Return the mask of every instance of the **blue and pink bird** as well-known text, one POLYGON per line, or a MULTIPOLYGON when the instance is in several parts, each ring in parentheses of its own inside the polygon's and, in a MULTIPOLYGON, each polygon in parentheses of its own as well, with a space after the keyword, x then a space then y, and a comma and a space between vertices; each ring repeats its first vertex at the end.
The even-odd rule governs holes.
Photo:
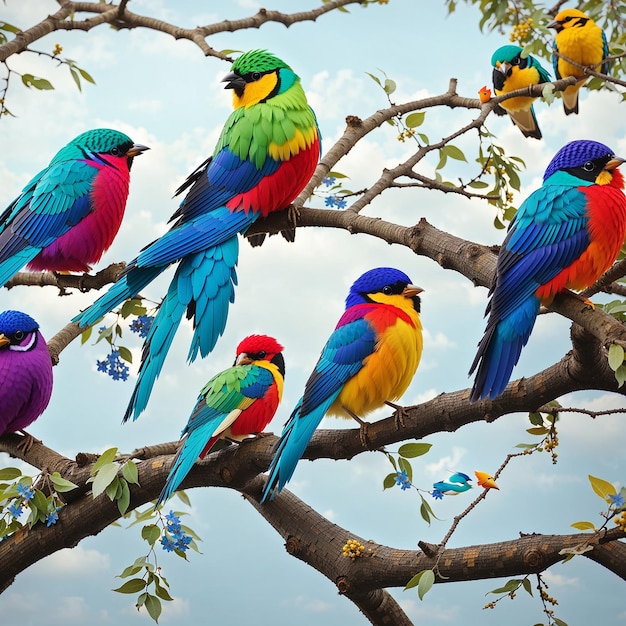
POLYGON ((232 65, 232 70, 224 79, 227 89, 232 89, 234 110, 226 122, 212 156, 195 170, 176 193, 188 192, 171 219, 173 223, 168 232, 144 248, 126 267, 119 280, 89 308, 74 319, 83 327, 92 325, 126 299, 137 295, 172 264, 177 264, 176 271, 145 341, 138 379, 123 420, 137 417, 146 407, 153 387, 183 316, 193 320, 194 331, 187 359, 192 361, 211 352, 225 328, 229 306, 234 300, 240 233, 244 234, 257 219, 287 208, 303 189, 313 174, 320 155, 320 137, 314 112, 309 106, 298 75, 284 62, 263 49, 243 53, 232 65))

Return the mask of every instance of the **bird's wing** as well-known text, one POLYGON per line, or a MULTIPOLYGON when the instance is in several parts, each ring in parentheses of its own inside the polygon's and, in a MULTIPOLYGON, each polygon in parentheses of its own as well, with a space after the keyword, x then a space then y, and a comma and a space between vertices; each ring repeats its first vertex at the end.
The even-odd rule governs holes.
POLYGON ((576 188, 557 185, 547 185, 538 189, 524 201, 512 223, 497 260, 497 277, 489 307, 495 319, 505 318, 536 292, 539 287, 547 283, 566 267, 576 260, 589 245, 590 239, 587 229, 586 196, 576 188))
MULTIPOLYGON (((609 48, 608 43, 605 32, 602 31, 603 55, 603 59, 606 59, 609 55, 609 48)), ((600 71, 604 74, 608 74, 610 69, 610 61, 604 61, 601 66, 600 71)))
POLYGON ((98 170, 82 161, 65 161, 50 166, 34 177, 24 189, 21 195, 7 208, 0 218, 0 263, 28 249, 32 249, 31 256, 24 263, 34 257, 40 249, 48 245, 80 221, 93 210, 90 194, 91 187, 98 170))

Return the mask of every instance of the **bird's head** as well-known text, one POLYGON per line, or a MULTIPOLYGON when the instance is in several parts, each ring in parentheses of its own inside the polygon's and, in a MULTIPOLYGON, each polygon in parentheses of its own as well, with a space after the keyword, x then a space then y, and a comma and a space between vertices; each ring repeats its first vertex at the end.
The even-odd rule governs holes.
POLYGON ((494 68, 492 75, 493 79, 494 88, 500 90, 503 88, 506 79, 511 75, 515 68, 520 70, 526 68, 529 64, 529 56, 522 56, 523 48, 513 45, 507 45, 501 47, 493 53, 491 63, 494 68))
POLYGON ((0 351, 8 350, 15 352, 24 352, 29 351, 35 348, 37 344, 39 326, 33 318, 22 312, 14 310, 8 310, 0 313, 0 351))
POLYGON ((616 157, 612 149, 601 143, 590 140, 575 140, 562 147, 553 158, 545 171, 543 179, 545 181, 558 172, 565 172, 589 184, 597 184, 602 185, 610 183, 613 179, 616 170, 625 160, 620 157, 616 157))
POLYGON ((254 334, 244 338, 237 347, 236 354, 235 365, 241 365, 250 364, 256 361, 267 361, 273 363, 278 369, 284 378, 285 372, 285 365, 282 353, 283 347, 272 337, 265 335, 258 335, 254 334))
POLYGON ((392 304, 402 298, 410 299, 415 310, 419 313, 421 302, 419 296, 423 289, 412 284, 410 278, 404 273, 394 268, 382 267, 370 270, 359 277, 353 284, 346 300, 346 308, 359 304, 370 302, 385 303, 392 304))
POLYGON ((222 81, 226 83, 225 89, 233 89, 233 108, 247 107, 263 102, 285 91, 300 79, 283 60, 264 50, 253 50, 245 53, 236 59, 231 68, 231 72, 224 77, 222 81))
POLYGON ((67 159, 80 158, 93 154, 102 157, 110 156, 121 158, 125 157, 130 170, 134 157, 149 149, 146 145, 136 144, 125 134, 117 130, 106 128, 98 128, 84 132, 75 138, 60 151, 55 159, 63 154, 67 159))
POLYGON ((572 8, 568 8, 561 11, 557 14, 552 22, 548 24, 548 27, 555 29, 557 33, 567 29, 584 27, 588 24, 594 24, 593 20, 580 10, 572 8))

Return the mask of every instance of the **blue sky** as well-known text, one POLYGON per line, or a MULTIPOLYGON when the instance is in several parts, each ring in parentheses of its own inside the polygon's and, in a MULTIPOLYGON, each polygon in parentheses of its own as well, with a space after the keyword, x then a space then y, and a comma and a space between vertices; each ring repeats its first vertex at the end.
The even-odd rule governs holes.
MULTIPOLYGON (((224 336, 211 356, 188 367, 185 361, 192 329, 181 327, 148 409, 138 422, 122 427, 119 423, 133 388, 96 372, 95 361, 105 355, 102 345, 69 346, 55 371, 55 390, 47 412, 30 430, 51 447, 72 458, 78 451, 101 451, 114 445, 123 450, 178 438, 199 391, 208 378, 231 363, 240 338, 255 331, 273 334, 285 347, 287 375, 283 404, 268 430, 279 432, 298 396, 324 342, 339 317, 349 285, 361 272, 378 265, 397 265, 425 290, 422 299, 425 346, 422 364, 402 402, 411 404, 468 386, 467 371, 484 328, 485 290, 409 251, 365 236, 315 229, 300 229, 293 246, 276 237, 257 250, 242 242, 237 295, 224 336)), ((131 259, 140 247, 164 232, 177 203, 171 196, 184 177, 210 154, 230 109, 230 95, 219 82, 230 69, 225 62, 205 58, 192 44, 143 30, 115 32, 105 26, 88 33, 54 33, 35 47, 50 50, 57 41, 98 83, 77 91, 67 71, 30 54, 9 60, 12 68, 48 77, 57 89, 40 93, 12 86, 7 106, 18 116, 0 122, 0 182, 6 206, 63 144, 85 129, 102 126, 118 128, 152 149, 135 161, 125 223, 102 263, 131 259)), ((392 0, 388 6, 354 7, 309 23, 217 35, 208 42, 217 49, 266 47, 289 62, 300 76, 317 114, 327 150, 342 132, 346 115, 366 116, 388 104, 383 93, 365 73, 383 70, 398 83, 395 102, 446 92, 450 77, 458 78, 458 93, 471 98, 491 78, 490 55, 507 38, 479 32, 477 11, 463 6, 449 18, 441 3, 392 0)), ((191 553, 188 564, 166 553, 158 556, 176 601, 165 606, 160 624, 192 625, 210 616, 219 624, 263 623, 312 625, 321 623, 364 624, 362 616, 324 577, 285 553, 281 538, 235 493, 215 489, 189 491, 194 505, 187 522, 202 536, 201 555, 191 553)), ((587 473, 618 483, 625 476, 619 415, 594 420, 570 413, 561 420, 559 462, 555 467, 546 454, 513 462, 499 481, 500 487, 458 527, 449 547, 512 539, 520 532, 568 533, 571 523, 585 518, 598 523, 601 504, 588 485, 587 473)), ((137 529, 112 528, 30 568, 0 597, 4 625, 149 623, 149 617, 134 610, 132 597, 112 593, 122 568, 146 551, 137 529)), ((290 485, 298 496, 342 527, 386 545, 414 550, 419 540, 437 543, 475 492, 433 504, 440 521, 428 526, 419 518, 419 498, 413 493, 381 489, 390 465, 380 454, 370 453, 348 462, 301 462, 290 485)), ((489 128, 509 151, 526 159, 518 201, 540 184, 542 171, 558 148, 573 138, 601 140, 626 157, 626 117, 619 112, 617 95, 584 92, 578 118, 565 118, 560 103, 536 105, 544 141, 526 140, 506 118, 490 118, 489 128)), ((454 471, 494 470, 518 443, 528 441, 526 415, 515 415, 428 438, 433 451, 414 462, 415 482, 424 489, 454 471)), ((498 580, 436 586, 421 603, 415 592, 392 591, 414 621, 455 626, 468 623, 526 625, 543 621, 538 601, 520 595, 490 611, 481 610, 498 580)), ((366 213, 409 226, 424 217, 439 228, 485 244, 501 243, 503 232, 493 229, 493 210, 486 203, 417 190, 386 193, 366 213)), ((558 603, 557 615, 569 623, 625 623, 621 581, 580 557, 545 574, 558 603)), ((359 144, 338 166, 356 190, 373 182, 382 168, 396 165, 410 153, 387 125, 359 144)), ((2 294, 2 308, 19 308, 34 315, 48 338, 95 298, 91 293, 59 298, 54 290, 18 288, 2 294)), ((251 15, 262 5, 253 0, 221 3, 132 1, 129 9, 186 26, 251 15)), ((531 374, 560 358, 569 348, 568 321, 554 315, 541 317, 513 375, 531 374)), ((25 28, 58 9, 52 0, 7 1, 0 18, 25 28)), ((469 121, 473 113, 462 110, 431 110, 422 129, 434 141, 469 121)), ((579 392, 562 404, 602 409, 624 406, 622 397, 579 392)), ((456 165, 450 176, 470 172, 475 150, 472 136, 459 141, 471 165, 456 165)), ((314 2, 277 0, 266 7, 289 11, 309 9, 314 2)), ((160 299, 170 275, 153 284, 148 295, 160 299)), ((140 343, 127 339, 138 361, 140 343)), ((2 455, 0 466, 14 462, 2 455)))

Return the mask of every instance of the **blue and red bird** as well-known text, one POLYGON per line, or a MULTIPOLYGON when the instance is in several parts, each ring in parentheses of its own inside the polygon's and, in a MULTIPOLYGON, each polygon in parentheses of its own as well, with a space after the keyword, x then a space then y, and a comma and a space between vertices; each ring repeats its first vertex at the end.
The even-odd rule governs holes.
POLYGON ((304 394, 297 404, 284 428, 269 470, 269 475, 263 494, 263 502, 268 496, 271 500, 290 479, 314 432, 325 415, 359 419, 368 413, 399 398, 407 389, 418 367, 423 345, 419 294, 423 290, 412 284, 408 276, 397 269, 384 267, 368 271, 354 282, 347 297, 345 311, 323 349, 320 357, 305 386, 304 394))
POLYGON ((578 140, 567 144, 557 152, 545 171, 542 185, 523 202, 510 224, 509 229, 498 256, 494 282, 490 292, 491 298, 486 311, 489 315, 486 330, 469 373, 477 371, 469 401, 496 397, 504 391, 522 350, 529 338, 541 305, 548 305, 557 293, 567 289, 580 290, 592 285, 616 260, 626 236, 626 197, 623 192, 624 180, 618 168, 625 160, 615 156, 612 149, 596 141, 578 140))
POLYGON ((240 442, 248 437, 262 432, 272 419, 282 398, 285 369, 282 347, 274 338, 264 335, 251 335, 242 340, 237 348, 235 364, 212 378, 202 389, 188 422, 182 433, 182 444, 176 456, 164 487, 157 502, 156 506, 170 498, 190 471, 198 457, 203 458, 209 453, 219 439, 226 439, 240 442))
POLYGON ((149 148, 135 143, 125 134, 112 129, 98 128, 81 133, 58 152, 47 167, 36 175, 0 216, 0 285, 4 285, 10 278, 26 265, 33 271, 45 270, 64 272, 88 272, 111 245, 120 227, 124 214, 129 191, 130 171, 133 159, 149 148))
MULTIPOLYGON (((50 399, 53 385, 52 362, 45 340, 40 331, 37 322, 30 316, 20 311, 8 310, 0 314, 0 436, 6 433, 22 431, 36 420, 46 408, 50 399)), ((21 445, 27 450, 35 438, 24 432, 26 438, 21 445)))
POLYGON ((173 217, 174 224, 168 232, 145 248, 128 264, 119 280, 87 310, 74 319, 82 326, 92 325, 127 298, 135 296, 174 262, 179 264, 145 342, 139 376, 124 419, 136 419, 145 408, 183 315, 193 319, 194 329, 188 360, 210 353, 225 328, 229 304, 234 301, 235 269, 238 257, 238 233, 244 233, 258 218, 287 208, 304 188, 313 174, 320 155, 320 137, 314 112, 309 106, 299 78, 285 62, 262 49, 243 53, 234 63, 231 72, 224 79, 227 88, 233 90, 234 111, 227 120, 212 156, 191 174, 178 191, 189 190, 173 217))

